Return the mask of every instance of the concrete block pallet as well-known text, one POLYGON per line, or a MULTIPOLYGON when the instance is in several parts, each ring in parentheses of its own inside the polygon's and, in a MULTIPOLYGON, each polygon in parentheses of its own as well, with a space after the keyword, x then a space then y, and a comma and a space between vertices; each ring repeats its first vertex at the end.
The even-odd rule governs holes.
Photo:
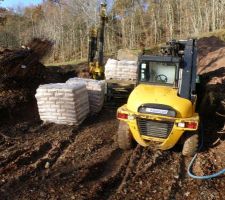
POLYGON ((88 94, 89 98, 90 110, 91 114, 95 114, 101 111, 102 108, 104 104, 105 90, 105 81, 100 81, 91 79, 77 78, 71 78, 65 83, 70 84, 77 84, 82 83, 86 85, 86 87, 88 94))
POLYGON ((119 80, 126 80, 124 81, 130 80, 134 80, 134 82, 137 78, 137 62, 135 61, 127 61, 125 60, 119 61, 111 59, 108 59, 108 60, 105 66, 105 74, 106 80, 112 80, 110 79, 119 80))
POLYGON ((90 110, 89 105, 89 101, 88 94, 86 89, 86 85, 84 83, 74 84, 68 84, 62 83, 64 84, 52 84, 42 85, 38 88, 35 96, 37 100, 38 107, 40 118, 45 122, 50 122, 58 124, 79 125, 82 123, 89 113, 90 110))

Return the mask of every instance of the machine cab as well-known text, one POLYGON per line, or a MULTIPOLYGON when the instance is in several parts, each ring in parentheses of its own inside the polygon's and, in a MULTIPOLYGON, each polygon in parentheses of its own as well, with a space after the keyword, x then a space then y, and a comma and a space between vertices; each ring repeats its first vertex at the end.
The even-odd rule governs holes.
POLYGON ((161 85, 169 86, 178 89, 178 96, 191 101, 194 102, 196 98, 195 91, 196 93, 196 72, 197 50, 196 41, 191 39, 189 40, 185 40, 177 41, 173 40, 168 43, 166 47, 162 47, 162 55, 159 56, 143 55, 139 58, 138 79, 138 83, 161 85))
POLYGON ((178 88, 179 84, 179 75, 181 71, 180 68, 180 63, 181 59, 179 57, 165 56, 149 56, 143 55, 139 61, 139 83, 149 84, 158 85, 162 85, 169 86, 174 88, 178 88))

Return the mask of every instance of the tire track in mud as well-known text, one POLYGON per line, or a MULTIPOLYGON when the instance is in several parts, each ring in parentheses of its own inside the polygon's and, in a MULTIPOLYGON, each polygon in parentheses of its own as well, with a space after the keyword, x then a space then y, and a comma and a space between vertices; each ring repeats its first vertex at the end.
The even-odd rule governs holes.
POLYGON ((29 149, 20 149, 22 150, 18 150, 14 152, 9 155, 0 157, 0 173, 4 173, 2 171, 3 169, 1 168, 5 168, 7 165, 15 160, 20 156, 27 152, 29 149))
MULTIPOLYGON (((5 173, 8 179, 3 181, 1 185, 1 191, 0 196, 6 195, 10 199, 9 195, 12 191, 15 195, 17 191, 23 188, 25 182, 29 181, 30 183, 34 178, 37 180, 42 180, 44 176, 51 179, 51 174, 52 176, 51 170, 55 168, 61 160, 60 158, 68 151, 68 147, 75 141, 78 134, 82 133, 85 126, 78 129, 73 127, 55 126, 60 128, 57 131, 58 136, 57 137, 51 133, 47 133, 50 131, 48 130, 53 131, 55 125, 48 126, 44 125, 43 127, 42 125, 33 132, 38 132, 37 137, 32 140, 32 136, 25 139, 29 147, 33 144, 40 149, 31 151, 29 150, 23 151, 16 153, 14 157, 5 163, 5 168, 11 169, 10 167, 14 166, 13 173, 5 173), (42 142, 50 140, 41 145, 37 142, 42 140, 42 142), (40 136, 39 132, 41 129, 43 132, 40 136)), ((100 148, 102 145, 101 141, 98 146, 94 145, 94 149, 88 151, 100 148)), ((25 147, 21 143, 20 147, 21 146, 25 147)), ((11 197, 14 195, 12 193, 11 197)), ((19 146, 16 147, 19 148, 19 146)))
POLYGON ((87 171, 85 175, 82 180, 78 183, 76 187, 73 188, 74 193, 73 195, 75 199, 108 199, 115 191, 120 184, 122 180, 131 152, 128 152, 124 153, 120 150, 118 149, 114 149, 104 160, 96 162, 96 163, 90 166, 88 166, 87 171))
MULTIPOLYGON (((70 135, 67 140, 51 143, 51 148, 46 155, 32 164, 29 163, 29 159, 23 157, 18 160, 17 163, 21 163, 25 159, 25 163, 29 165, 21 174, 3 187, 3 189, 6 188, 5 192, 9 192, 13 189, 13 185, 18 185, 38 175, 38 180, 42 180, 42 175, 46 177, 50 183, 53 177, 60 182, 66 182, 72 178, 74 178, 72 185, 73 191, 72 191, 74 199, 123 199, 124 190, 130 191, 130 185, 133 181, 134 183, 139 179, 143 179, 143 174, 153 170, 159 165, 164 162, 166 158, 170 154, 150 149, 145 149, 139 146, 138 145, 134 151, 123 152, 115 147, 100 146, 97 148, 95 144, 95 149, 92 153, 93 158, 86 162, 78 166, 72 167, 69 171, 69 167, 65 167, 65 171, 61 170, 59 174, 54 174, 54 169, 60 168, 61 166, 60 158, 65 156, 65 154, 71 154, 76 144, 83 140, 82 134, 86 135, 88 133, 79 130, 70 135), (105 152, 102 156, 94 158, 95 152, 97 157, 98 152, 105 152), (51 170, 45 168, 47 162, 49 166, 48 166, 51 170), (78 140, 76 137, 78 131, 79 135, 78 140)), ((172 187, 176 188, 176 184, 172 187)), ((33 153, 34 156, 37 153, 33 153)))
POLYGON ((187 179, 187 172, 186 170, 188 166, 187 167, 187 162, 185 162, 186 160, 184 156, 180 154, 173 157, 176 157, 178 160, 177 171, 177 175, 174 176, 174 180, 172 180, 172 182, 169 194, 167 199, 169 200, 172 199, 177 199, 177 192, 178 194, 181 190, 182 184, 185 179, 186 177, 187 179))
POLYGON ((10 149, 8 148, 14 147, 15 143, 15 142, 5 140, 1 142, 3 143, 0 145, 0 152, 4 151, 6 149, 10 149))
MULTIPOLYGON (((35 177, 43 172, 43 170, 48 170, 56 162, 58 158, 61 154, 69 145, 74 137, 76 133, 73 133, 67 137, 63 136, 61 140, 51 139, 53 141, 46 142, 42 137, 42 144, 38 142, 32 141, 31 145, 33 142, 36 147, 34 147, 31 152, 31 149, 25 149, 19 150, 9 156, 1 163, 0 174, 0 185, 1 189, 0 196, 4 197, 5 194, 9 194, 15 189, 17 189, 25 183, 29 179, 35 177)), ((39 141, 37 137, 37 141, 39 141)), ((28 143, 29 139, 27 142, 28 143)))
POLYGON ((122 153, 119 149, 115 149, 117 150, 112 151, 108 158, 104 159, 103 161, 97 162, 93 165, 90 167, 88 167, 89 172, 86 176, 81 182, 81 184, 84 184, 88 182, 93 182, 97 180, 107 176, 108 174, 112 173, 113 167, 118 165, 119 164, 118 160, 120 161, 121 156, 122 158, 122 153))
MULTIPOLYGON (((49 177, 53 177, 56 182, 61 182, 67 181, 67 183, 71 181, 71 178, 75 178, 72 183, 73 193, 73 197, 76 199, 97 199, 103 196, 109 195, 117 186, 120 182, 122 178, 122 172, 125 171, 127 160, 128 162, 129 153, 122 153, 113 142, 113 135, 108 133, 111 129, 105 129, 104 124, 94 124, 89 126, 81 128, 78 135, 75 139, 73 143, 68 147, 60 157, 59 160, 53 168, 52 172, 50 172, 49 177), (71 160, 71 163, 62 163, 66 160, 71 160), (88 155, 81 160, 80 160, 84 155, 88 155), (110 141, 108 138, 111 136, 110 141), (94 135, 93 133, 99 133, 94 135), (73 157, 73 151, 75 155, 73 157), (79 162, 75 161, 79 159, 79 162), (89 141, 87 144, 87 139, 89 141)), ((109 125, 113 128, 111 131, 116 127, 116 124, 109 125)))
POLYGON ((51 147, 50 142, 47 149, 46 146, 47 142, 43 145, 43 149, 45 147, 45 151, 44 152, 42 148, 41 151, 35 151, 30 154, 32 155, 36 155, 36 158, 30 157, 24 157, 17 160, 18 165, 14 165, 12 166, 17 166, 14 168, 11 166, 10 170, 12 170, 16 172, 16 174, 10 174, 9 178, 6 183, 4 180, 1 186, 1 190, 5 193, 9 193, 15 189, 17 189, 14 187, 17 187, 26 181, 30 178, 35 177, 39 174, 43 172, 42 171, 47 169, 53 165, 63 150, 68 146, 69 142, 68 140, 64 140, 59 143, 57 147, 52 146, 51 147))
POLYGON ((45 155, 52 147, 51 143, 50 142, 46 142, 46 143, 40 145, 38 149, 33 151, 27 155, 28 154, 23 154, 15 163, 18 167, 31 164, 35 162, 45 155))
MULTIPOLYGON (((60 190, 61 186, 66 186, 67 191, 73 189, 75 194, 81 182, 88 186, 93 192, 92 194, 97 196, 101 191, 100 187, 109 189, 106 190, 112 190, 111 186, 117 182, 117 175, 120 179, 120 170, 117 172, 111 172, 111 169, 115 162, 119 164, 127 157, 122 154, 113 143, 112 135, 110 131, 115 132, 114 130, 117 124, 112 123, 108 125, 109 129, 105 129, 105 124, 101 123, 97 123, 86 126, 83 126, 78 129, 73 131, 67 138, 70 141, 59 155, 57 151, 53 154, 58 154, 57 156, 52 156, 58 159, 49 160, 47 156, 42 158, 44 162, 38 164, 34 163, 33 165, 38 165, 33 171, 29 170, 29 174, 25 173, 25 176, 20 177, 18 181, 10 185, 22 183, 26 181, 26 186, 24 183, 16 192, 14 191, 10 198, 21 199, 17 196, 23 197, 29 197, 30 189, 27 184, 33 183, 35 190, 40 187, 40 185, 51 190, 53 184, 60 190), (87 177, 89 177, 92 171, 100 174, 96 178, 92 177, 92 181, 89 181, 87 177), (104 172, 101 176, 101 170, 98 171, 97 167, 104 168, 104 172), (44 183, 35 186, 35 181, 32 179, 38 180, 39 183, 44 183), (43 169, 48 161, 49 169, 43 169), (99 187, 93 187, 99 183, 99 187), (36 174, 36 169, 42 169, 37 172, 36 174), (69 184, 70 188, 67 188, 69 184), (75 158, 78 157, 78 160, 75 158)), ((59 196, 65 197, 67 192, 58 194, 55 198, 59 198, 59 196)), ((79 188, 78 193, 82 192, 79 188)), ((37 198, 41 198, 38 195, 37 191, 37 198)), ((10 188, 9 184, 6 188, 10 188)), ((62 150, 62 147, 58 148, 62 150)))
POLYGON ((51 148, 51 144, 47 142, 39 146, 41 147, 37 149, 30 152, 27 151, 23 154, 19 154, 19 156, 14 158, 16 158, 15 160, 11 159, 9 163, 4 167, 0 169, 0 174, 3 176, 0 176, 1 181, 2 179, 0 186, 4 188, 5 187, 10 186, 17 182, 18 181, 24 179, 22 178, 26 176, 27 173, 28 175, 30 170, 32 175, 32 171, 35 171, 36 166, 38 166, 38 161, 45 155, 46 155, 51 148))
MULTIPOLYGON (((130 199, 142 199, 142 198, 131 196, 133 197, 128 198, 129 193, 133 193, 132 189, 134 184, 139 178, 142 182, 143 174, 151 172, 156 170, 155 174, 160 176, 161 171, 156 168, 162 164, 166 171, 168 167, 168 163, 173 163, 175 159, 176 164, 173 168, 173 175, 170 180, 168 189, 165 199, 171 199, 171 198, 179 185, 179 180, 181 175, 179 175, 179 168, 181 168, 180 174, 182 174, 183 168, 180 161, 182 156, 179 154, 168 152, 162 152, 149 149, 146 150, 138 145, 133 151, 123 152, 117 149, 112 151, 111 155, 104 160, 96 163, 88 167, 88 170, 82 180, 78 181, 76 186, 73 191, 74 193, 73 195, 74 199, 125 199, 123 198, 130 199), (168 162, 168 157, 170 158, 168 162)), ((148 181, 151 182, 151 176, 148 181)), ((158 193, 153 191, 153 194, 158 193)), ((157 186, 158 188, 158 182, 156 182, 157 186)), ((154 183, 154 178, 152 178, 152 179, 154 183)), ((141 194, 138 191, 137 194, 141 194)), ((145 196, 143 199, 147 198, 145 196)))
POLYGON ((120 185, 117 189, 115 194, 110 197, 110 199, 166 199, 173 199, 175 192, 179 186, 179 181, 182 177, 183 171, 184 171, 182 163, 181 154, 168 151, 162 151, 156 150, 149 148, 145 149, 141 147, 139 149, 134 151, 128 164, 124 178, 120 185), (164 175, 167 174, 167 176, 164 175))
MULTIPOLYGON (((9 198, 20 199, 26 199, 31 195, 38 199, 44 199, 38 194, 45 190, 47 197, 49 191, 59 191, 65 191, 63 192, 54 192, 51 194, 54 198, 67 199, 76 195, 80 197, 75 199, 82 199, 82 196, 98 199, 101 195, 110 196, 111 192, 115 190, 122 179, 122 175, 125 170, 129 157, 129 153, 122 153, 122 151, 118 149, 113 140, 117 125, 116 120, 109 117, 99 115, 98 119, 94 119, 95 123, 87 123, 82 126, 67 136, 69 143, 57 156, 53 156, 55 160, 49 162, 48 156, 43 158, 43 162, 41 164, 33 163, 39 166, 34 169, 33 174, 28 174, 24 181, 19 180, 14 184, 17 185, 22 182, 27 181, 17 191, 13 191, 9 198), (45 170, 45 166, 48 161, 49 168, 45 170), (31 186, 31 190, 36 192, 31 194, 30 188, 28 184, 31 186), (107 128, 102 118, 107 121, 107 128), (36 173, 36 168, 40 170, 36 173), (38 181, 39 185, 35 185, 38 181), (88 187, 88 191, 84 189, 88 187), (85 187, 81 188, 83 184, 85 187)), ((29 170, 27 171, 31 172, 33 171, 29 170)), ((9 188, 9 184, 8 186, 5 188, 9 188)))

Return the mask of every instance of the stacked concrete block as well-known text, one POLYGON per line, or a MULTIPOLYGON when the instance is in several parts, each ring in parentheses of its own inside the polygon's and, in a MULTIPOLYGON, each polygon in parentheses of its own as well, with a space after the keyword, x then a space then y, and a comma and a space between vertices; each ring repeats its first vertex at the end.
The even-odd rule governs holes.
POLYGON ((91 79, 77 78, 71 78, 65 83, 70 84, 75 84, 84 83, 88 92, 89 99, 90 109, 91 114, 95 114, 101 111, 102 108, 104 104, 105 90, 105 81, 100 81, 91 79))
POLYGON ((119 78, 123 80, 136 80, 137 78, 137 62, 135 61, 127 61, 123 60, 125 61, 118 61, 117 70, 117 78, 119 78))
POLYGON ((118 61, 113 59, 108 59, 108 60, 105 66, 105 76, 106 80, 115 79, 117 73, 117 69, 118 61))
POLYGON ((82 123, 89 113, 89 104, 88 95, 85 84, 79 83, 81 84, 52 84, 42 85, 38 88, 35 96, 37 100, 39 113, 41 119, 45 122, 50 122, 58 124, 78 125, 82 123))
POLYGON ((131 80, 135 81, 137 78, 137 62, 135 61, 127 61, 125 60, 119 61, 111 59, 109 59, 106 64, 105 67, 105 74, 106 80, 114 79, 117 80, 131 80))

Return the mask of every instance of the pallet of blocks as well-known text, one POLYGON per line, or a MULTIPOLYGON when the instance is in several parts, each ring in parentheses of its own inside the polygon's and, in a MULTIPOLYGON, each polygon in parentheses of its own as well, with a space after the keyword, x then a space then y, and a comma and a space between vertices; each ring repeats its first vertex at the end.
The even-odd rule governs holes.
POLYGON ((71 84, 60 83, 56 84, 48 84, 39 86, 39 87, 35 96, 37 100, 38 107, 39 113, 41 120, 45 122, 49 122, 58 124, 75 125, 79 125, 85 120, 88 115, 90 110, 89 106, 89 102, 87 90, 85 84, 81 83, 77 84, 71 84))
POLYGON ((84 83, 86 86, 88 92, 90 107, 90 112, 91 114, 95 114, 101 111, 104 104, 105 92, 105 82, 104 80, 100 81, 91 79, 79 78, 71 78, 65 83, 70 84, 84 83))
POLYGON ((131 61, 123 60, 119 61, 112 59, 108 59, 108 60, 105 66, 105 74, 106 80, 110 80, 112 79, 117 80, 132 81, 136 81, 137 79, 137 61, 131 61))

